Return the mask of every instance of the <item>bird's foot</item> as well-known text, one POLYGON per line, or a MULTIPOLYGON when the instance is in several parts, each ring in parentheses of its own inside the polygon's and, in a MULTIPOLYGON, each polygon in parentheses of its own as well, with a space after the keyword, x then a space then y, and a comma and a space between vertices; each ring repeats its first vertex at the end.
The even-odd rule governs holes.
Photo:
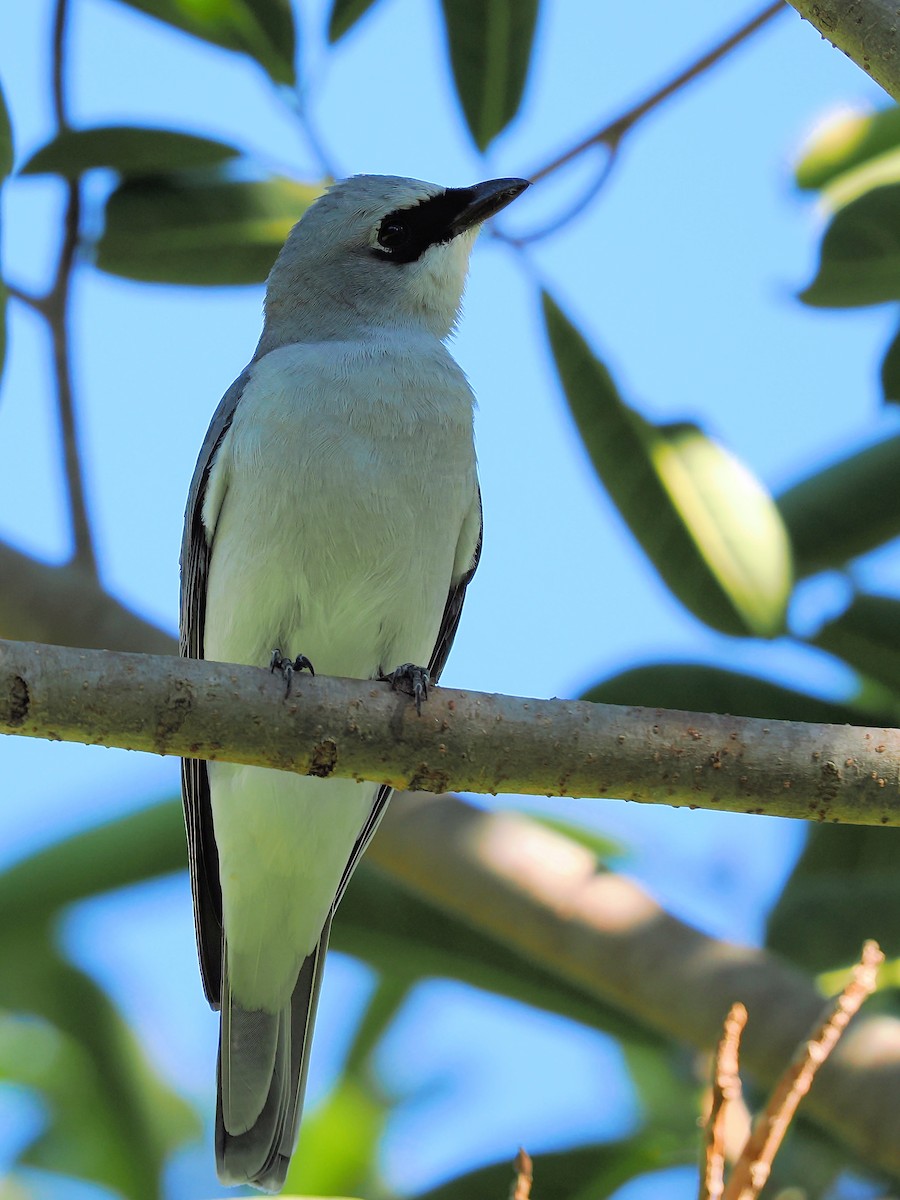
POLYGON ((295 672, 299 672, 305 669, 309 671, 311 675, 315 677, 315 671, 312 662, 302 653, 292 660, 282 655, 281 650, 277 648, 273 650, 270 662, 270 672, 279 672, 284 680, 286 687, 285 696, 290 695, 292 679, 295 672))
POLYGON ((430 673, 427 668, 417 666, 411 663, 405 663, 389 673, 381 675, 381 679, 391 683, 392 690, 401 689, 411 696, 415 701, 417 713, 421 714, 422 701, 427 699, 429 686, 431 682, 430 673))

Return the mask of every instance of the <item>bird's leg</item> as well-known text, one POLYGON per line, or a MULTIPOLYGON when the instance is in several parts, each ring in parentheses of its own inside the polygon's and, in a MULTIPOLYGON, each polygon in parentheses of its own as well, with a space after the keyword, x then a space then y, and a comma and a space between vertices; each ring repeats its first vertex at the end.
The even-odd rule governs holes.
POLYGON ((312 662, 303 654, 297 655, 294 660, 283 656, 279 648, 275 648, 272 653, 270 664, 270 672, 280 672, 286 684, 286 696, 290 694, 293 674, 305 669, 309 671, 311 675, 315 677, 315 671, 312 662))
POLYGON ((427 698, 431 678, 428 669, 411 663, 407 663, 399 666, 390 673, 380 675, 381 679, 391 683, 392 690, 402 689, 414 698, 418 715, 421 714, 422 701, 427 698))

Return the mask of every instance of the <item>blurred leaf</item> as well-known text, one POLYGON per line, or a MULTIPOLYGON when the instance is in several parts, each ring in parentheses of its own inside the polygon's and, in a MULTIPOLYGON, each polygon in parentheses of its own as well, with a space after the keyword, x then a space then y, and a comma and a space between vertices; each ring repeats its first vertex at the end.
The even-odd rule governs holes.
POLYGON ((0 1013, 0 1079, 34 1089, 49 1108, 49 1121, 46 1129, 26 1151, 25 1159, 32 1164, 104 1183, 114 1188, 129 1187, 132 1181, 126 1166, 129 1148, 119 1143, 118 1132, 109 1120, 108 1103, 89 1058, 75 1041, 45 1022, 34 1017, 0 1013))
POLYGON ((415 981, 395 973, 391 975, 379 975, 375 990, 355 1031, 352 1043, 346 1059, 346 1071, 363 1078, 369 1058, 406 1001, 415 981))
POLYGON ((844 113, 822 125, 807 142, 795 170, 796 181, 799 187, 810 190, 822 189, 846 173, 900 147, 900 108, 893 106, 874 113, 844 113))
POLYGON ((328 26, 328 40, 333 44, 346 34, 353 25, 373 6, 375 0, 333 0, 328 26))
POLYGON ((848 608, 837 618, 827 623, 813 640, 814 644, 844 660, 861 673, 878 681, 896 694, 900 694, 900 600, 886 596, 861 593, 856 595, 848 608))
MULTIPOLYGON (((144 810, 61 841, 0 873, 0 960, 16 968, 0 973, 0 1007, 37 1014, 74 1043, 90 1065, 104 1102, 93 1115, 108 1127, 108 1137, 122 1152, 104 1156, 101 1166, 73 1166, 65 1129, 60 1142, 53 1127, 29 1155, 29 1161, 85 1174, 134 1197, 156 1200, 162 1168, 174 1148, 200 1133, 193 1111, 159 1078, 135 1038, 104 993, 86 975, 62 960, 52 940, 48 925, 61 909, 79 899, 185 867, 185 846, 179 804, 169 803, 144 810)), ((98 1134, 84 1152, 102 1144, 98 1134)))
POLYGON ((889 957, 900 953, 900 841, 900 829, 891 827, 879 828, 843 825, 814 825, 803 853, 767 922, 767 946, 815 974, 855 962, 864 939, 875 938, 889 957))
POLYGON ((455 979, 493 993, 506 996, 619 1036, 653 1044, 660 1040, 631 1018, 560 978, 548 970, 400 887, 365 860, 354 876, 337 913, 331 938, 332 946, 369 963, 398 989, 424 977, 455 979))
POLYGON ((479 149, 483 151, 517 114, 525 86, 531 54, 539 0, 441 0, 455 85, 471 133, 479 149))
POLYGON ((387 1105, 379 1102, 355 1080, 344 1076, 321 1104, 304 1116, 297 1149, 288 1172, 284 1188, 303 1196, 366 1196, 377 1176, 378 1147, 387 1117, 387 1105))
POLYGON ((14 158, 14 149, 12 127, 8 109, 5 99, 2 83, 0 83, 0 182, 11 172, 14 158))
POLYGON ((547 293, 543 295, 544 314, 552 350, 569 405, 593 464, 616 506, 671 591, 701 620, 721 631, 739 636, 775 636, 782 632, 791 585, 790 547, 777 510, 769 495, 741 463, 692 424, 653 425, 623 402, 608 371, 547 293))
POLYGON ((893 435, 849 456, 802 480, 777 496, 777 504, 792 541, 797 574, 802 577, 827 568, 838 568, 900 534, 900 435, 893 435))
POLYGON ((819 723, 858 723, 873 716, 852 705, 824 700, 780 685, 760 677, 701 664, 685 663, 663 663, 630 669, 600 682, 583 694, 582 699, 597 703, 666 708, 697 712, 710 712, 767 719, 819 723))
POLYGON ((97 266, 108 273, 142 281, 194 285, 226 285, 263 283, 289 231, 321 189, 276 176, 260 182, 226 181, 213 170, 203 174, 150 176, 122 182, 111 195, 106 206, 106 226, 98 244, 97 266))
POLYGON ((859 196, 835 213, 823 237, 818 272, 812 283, 798 297, 809 305, 825 307, 849 307, 870 305, 900 299, 900 183, 877 187, 859 196))
POLYGON ((162 1168, 174 1149, 200 1132, 196 1115, 156 1074, 135 1038, 103 992, 85 975, 62 960, 41 927, 21 918, 14 928, 3 925, 0 952, 3 962, 16 966, 0 975, 0 1008, 37 1014, 78 1047, 79 1057, 71 1062, 88 1064, 98 1099, 82 1101, 91 1105, 91 1120, 103 1124, 103 1138, 96 1130, 77 1157, 71 1143, 71 1125, 64 1124, 58 1136, 55 1124, 28 1150, 27 1161, 40 1166, 76 1172, 106 1184, 136 1200, 156 1200, 162 1168), (119 1150, 106 1152, 107 1144, 119 1150))
POLYGON ((900 403, 900 330, 898 330, 886 352, 880 370, 880 378, 884 401, 888 403, 900 403))
POLYGON ((290 0, 120 0, 129 6, 200 38, 227 49, 246 53, 257 61, 276 83, 292 85, 296 82, 294 66, 295 48, 295 30, 290 0))
POLYGON ((107 168, 125 175, 145 175, 191 168, 212 167, 234 158, 240 153, 236 148, 214 140, 169 130, 122 126, 106 126, 79 130, 66 130, 38 150, 23 166, 20 173, 26 175, 53 173, 73 180, 88 169, 107 168))
POLYGON ((3 931, 15 928, 26 913, 30 922, 44 922, 65 905, 105 892, 187 868, 187 853, 180 801, 170 801, 146 808, 71 836, 15 863, 0 873, 0 946, 3 940, 3 931))

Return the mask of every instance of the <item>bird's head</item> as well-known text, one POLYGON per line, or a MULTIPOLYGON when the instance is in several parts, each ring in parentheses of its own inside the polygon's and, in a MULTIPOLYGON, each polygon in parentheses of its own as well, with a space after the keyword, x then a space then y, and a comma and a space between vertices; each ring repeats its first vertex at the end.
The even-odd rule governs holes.
POLYGON ((455 323, 465 282, 470 251, 482 223, 512 201, 529 185, 524 179, 496 179, 464 188, 445 188, 425 182, 396 177, 360 175, 336 183, 311 206, 291 232, 269 276, 266 298, 266 324, 257 354, 291 342, 357 336, 362 329, 377 327, 416 327, 446 338, 455 323))

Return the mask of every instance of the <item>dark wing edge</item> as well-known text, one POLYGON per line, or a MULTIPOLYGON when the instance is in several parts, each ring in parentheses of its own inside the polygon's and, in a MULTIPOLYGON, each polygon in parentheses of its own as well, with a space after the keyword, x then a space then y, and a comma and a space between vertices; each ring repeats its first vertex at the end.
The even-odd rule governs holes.
MULTIPOLYGON (((483 516, 479 528, 479 534, 470 566, 464 575, 451 586, 443 613, 436 641, 428 666, 432 682, 437 682, 449 656, 461 616, 466 590, 474 575, 481 556, 483 536, 483 516)), ((331 911, 333 915, 360 860, 377 829, 393 790, 389 785, 382 785, 379 789, 371 812, 354 846, 341 880, 331 911)), ((482 511, 480 487, 478 493, 479 512, 482 511)))
MULTIPOLYGON (((204 990, 210 1004, 217 1009, 221 999, 222 953, 222 902, 206 761, 194 759, 181 759, 182 794, 198 955, 204 990)), ((230 425, 238 402, 249 377, 249 367, 229 388, 215 412, 200 451, 187 499, 181 555, 180 626, 180 653, 182 657, 204 658, 203 642, 207 581, 211 553, 202 520, 202 510, 210 470, 215 453, 230 425)))

